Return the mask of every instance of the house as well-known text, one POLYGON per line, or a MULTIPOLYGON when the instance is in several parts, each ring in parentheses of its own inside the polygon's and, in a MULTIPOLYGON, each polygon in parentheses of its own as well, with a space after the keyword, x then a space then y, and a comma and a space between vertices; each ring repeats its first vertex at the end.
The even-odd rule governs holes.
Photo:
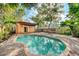
POLYGON ((18 21, 16 24, 16 34, 26 33, 35 32, 35 26, 36 24, 35 23, 31 21, 32 22, 26 21, 18 21))

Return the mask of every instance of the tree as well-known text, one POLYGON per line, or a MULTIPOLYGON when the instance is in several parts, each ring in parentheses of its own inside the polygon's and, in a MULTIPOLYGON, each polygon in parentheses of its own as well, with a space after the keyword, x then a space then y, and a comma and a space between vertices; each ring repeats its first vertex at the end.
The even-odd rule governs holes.
POLYGON ((72 36, 77 37, 77 29, 79 25, 79 4, 78 3, 72 4, 70 2, 69 7, 69 14, 66 16, 70 19, 68 20, 63 21, 65 22, 61 22, 61 25, 64 26, 68 26, 71 30, 72 36))
POLYGON ((3 4, 0 4, 0 23, 2 27, 3 30, 3 28, 5 29, 0 32, 1 35, 0 36, 1 40, 2 39, 6 37, 8 37, 9 33, 10 33, 14 30, 11 28, 13 28, 15 21, 16 21, 14 16, 12 15, 14 14, 16 9, 18 6, 18 4, 16 3, 12 4, 8 4, 7 3, 3 4), (1 37, 2 37, 2 38, 1 39, 1 37))
POLYGON ((55 20, 55 22, 59 20, 61 18, 59 17, 63 12, 63 4, 51 3, 42 3, 40 7, 37 8, 38 14, 38 20, 36 15, 36 17, 37 21, 41 20, 43 24, 46 20, 46 22, 50 22, 48 28, 52 27, 50 25, 52 24, 52 20, 54 22, 55 20))
POLYGON ((33 21, 35 21, 38 26, 38 28, 42 27, 44 24, 43 18, 38 15, 40 14, 36 15, 36 17, 32 17, 33 21))
POLYGON ((29 6, 28 4, 24 4, 12 3, 6 3, 4 4, 0 4, 1 15, 0 18, 1 24, 6 26, 8 29, 12 29, 12 26, 13 28, 17 20, 20 20, 20 17, 21 19, 24 14, 25 7, 26 9, 28 5, 29 6))

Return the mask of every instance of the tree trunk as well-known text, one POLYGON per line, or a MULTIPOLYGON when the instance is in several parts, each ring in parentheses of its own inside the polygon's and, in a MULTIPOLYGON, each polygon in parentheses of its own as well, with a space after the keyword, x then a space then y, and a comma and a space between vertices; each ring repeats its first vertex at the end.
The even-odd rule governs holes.
POLYGON ((52 22, 51 20, 50 23, 48 27, 49 29, 52 22))
POLYGON ((77 32, 75 27, 73 26, 69 26, 71 30, 71 33, 73 37, 77 37, 77 32))
POLYGON ((71 31, 71 33, 73 37, 77 37, 77 35, 76 31, 71 31))

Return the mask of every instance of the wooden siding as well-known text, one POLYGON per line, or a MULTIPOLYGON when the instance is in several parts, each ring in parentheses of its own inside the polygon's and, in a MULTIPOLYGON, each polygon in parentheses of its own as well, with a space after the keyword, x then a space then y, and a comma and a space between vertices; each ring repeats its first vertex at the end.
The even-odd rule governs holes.
POLYGON ((29 26, 24 24, 18 23, 16 25, 16 34, 26 33, 31 32, 35 32, 35 26, 30 26, 32 25, 29 26), (28 28, 27 29, 27 32, 24 32, 24 27, 28 28))

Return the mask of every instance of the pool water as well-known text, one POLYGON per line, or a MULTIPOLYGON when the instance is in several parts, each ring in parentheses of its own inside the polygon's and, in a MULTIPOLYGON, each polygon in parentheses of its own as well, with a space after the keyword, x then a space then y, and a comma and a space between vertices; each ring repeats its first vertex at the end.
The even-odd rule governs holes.
POLYGON ((51 55, 55 56, 59 55, 65 50, 66 46, 65 44, 58 39, 54 38, 46 37, 48 36, 35 35, 24 35, 22 36, 17 38, 16 41, 19 42, 24 43, 28 48, 31 54, 40 55, 51 55))

